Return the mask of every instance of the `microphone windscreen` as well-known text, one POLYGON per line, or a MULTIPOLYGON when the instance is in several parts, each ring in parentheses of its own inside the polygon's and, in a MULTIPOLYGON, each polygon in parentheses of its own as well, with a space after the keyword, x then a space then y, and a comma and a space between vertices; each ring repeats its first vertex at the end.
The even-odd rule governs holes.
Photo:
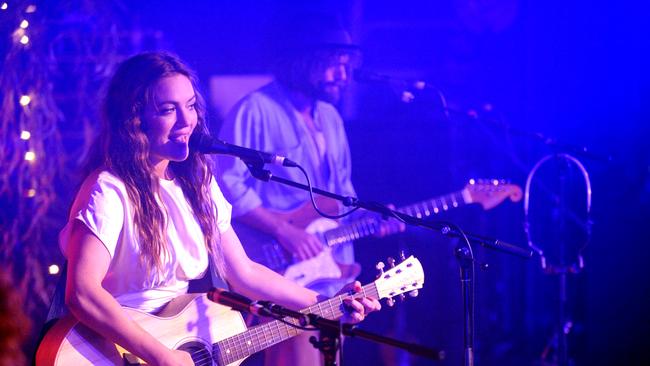
POLYGON ((210 147, 212 141, 212 137, 204 133, 200 132, 196 132, 191 135, 190 139, 189 144, 190 149, 202 153, 207 153, 210 147))

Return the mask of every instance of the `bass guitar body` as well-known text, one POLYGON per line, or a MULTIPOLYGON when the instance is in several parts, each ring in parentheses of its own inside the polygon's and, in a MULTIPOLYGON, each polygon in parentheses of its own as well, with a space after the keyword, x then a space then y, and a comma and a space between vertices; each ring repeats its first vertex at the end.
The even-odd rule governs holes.
MULTIPOLYGON (((301 261, 295 258, 273 237, 241 222, 233 221, 233 225, 249 257, 256 262, 261 263, 291 280, 305 287, 313 287, 322 282, 340 282, 341 286, 356 278, 360 270, 358 264, 343 264, 336 261, 332 254, 336 246, 375 234, 380 228, 381 221, 378 217, 369 216, 348 221, 342 224, 335 221, 323 218, 313 209, 310 201, 294 210, 285 212, 274 211, 275 215, 295 226, 302 228, 307 232, 315 235, 323 245, 323 250, 317 256, 301 261)), ((519 201, 523 195, 520 187, 498 179, 472 180, 461 190, 398 208, 397 211, 419 218, 425 218, 470 204, 479 204, 486 210, 494 208, 508 198, 514 202, 519 201)), ((316 202, 320 209, 330 214, 338 213, 338 204, 333 200, 323 197, 317 197, 316 202)))

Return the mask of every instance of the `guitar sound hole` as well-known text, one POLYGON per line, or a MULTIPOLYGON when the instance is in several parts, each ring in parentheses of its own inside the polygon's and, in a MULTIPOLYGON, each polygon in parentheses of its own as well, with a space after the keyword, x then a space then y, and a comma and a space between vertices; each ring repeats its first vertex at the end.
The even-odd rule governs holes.
POLYGON ((212 354, 206 345, 200 342, 194 341, 183 344, 177 349, 190 353, 193 361, 196 366, 207 366, 214 365, 212 358, 212 354))

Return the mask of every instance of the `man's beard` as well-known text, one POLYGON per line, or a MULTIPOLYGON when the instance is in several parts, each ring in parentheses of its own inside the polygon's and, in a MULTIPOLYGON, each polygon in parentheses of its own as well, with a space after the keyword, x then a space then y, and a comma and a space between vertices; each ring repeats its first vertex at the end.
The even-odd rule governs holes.
POLYGON ((344 85, 334 82, 319 82, 317 86, 312 87, 312 96, 316 99, 327 102, 331 104, 338 104, 342 96, 344 85))

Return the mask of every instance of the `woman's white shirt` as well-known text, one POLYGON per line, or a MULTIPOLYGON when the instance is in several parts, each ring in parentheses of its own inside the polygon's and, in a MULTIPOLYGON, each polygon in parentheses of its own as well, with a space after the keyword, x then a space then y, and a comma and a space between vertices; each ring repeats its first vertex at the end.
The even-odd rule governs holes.
MULTIPOLYGON (((164 269, 160 272, 153 270, 148 275, 140 259, 140 245, 137 238, 133 215, 134 211, 123 182, 119 178, 107 171, 96 171, 85 179, 73 203, 68 222, 59 235, 59 245, 65 256, 69 242, 73 220, 80 220, 105 246, 111 258, 109 269, 102 283, 103 287, 116 298, 121 305, 138 309, 148 312, 155 312, 175 297, 186 292, 189 280, 203 277, 208 266, 208 253, 205 247, 203 234, 190 206, 176 180, 160 180, 160 198, 164 206, 167 219, 166 237, 169 255, 161 257, 164 269)), ((219 232, 223 233, 230 228, 231 206, 224 197, 214 178, 210 182, 211 196, 217 210, 217 225, 219 232)))

